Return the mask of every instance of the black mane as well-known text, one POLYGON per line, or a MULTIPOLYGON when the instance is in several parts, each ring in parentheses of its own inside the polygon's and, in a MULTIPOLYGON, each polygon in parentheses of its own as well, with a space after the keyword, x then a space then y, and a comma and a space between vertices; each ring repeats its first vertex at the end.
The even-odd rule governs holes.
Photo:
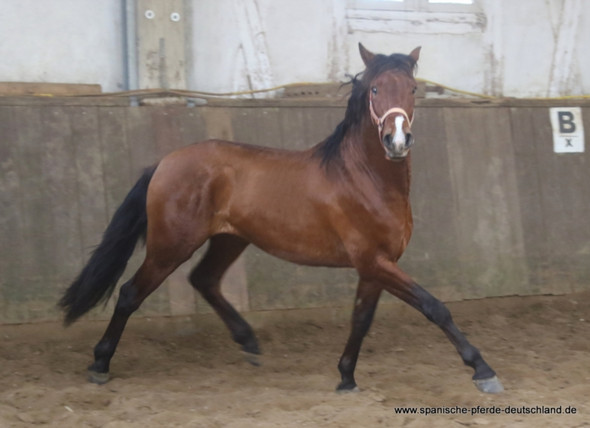
POLYGON ((340 150, 343 139, 347 132, 361 122, 368 109, 368 100, 367 95, 370 83, 375 77, 387 70, 401 70, 411 77, 417 64, 412 57, 402 54, 393 54, 389 56, 383 55, 376 55, 367 69, 363 72, 358 74, 345 84, 352 84, 352 89, 351 94, 348 100, 345 116, 343 121, 339 123, 331 135, 329 136, 317 146, 314 155, 320 157, 322 165, 326 166, 333 160, 340 157, 340 150))

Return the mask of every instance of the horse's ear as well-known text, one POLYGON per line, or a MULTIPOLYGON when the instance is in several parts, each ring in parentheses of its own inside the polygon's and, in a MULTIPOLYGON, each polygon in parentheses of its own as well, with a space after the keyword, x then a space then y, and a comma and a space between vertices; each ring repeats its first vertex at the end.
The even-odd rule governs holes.
POLYGON ((421 49, 421 46, 417 47, 408 55, 417 63, 418 62, 421 49))
POLYGON ((365 66, 369 67, 369 65, 373 60, 375 56, 375 54, 374 54, 368 50, 359 42, 359 49, 361 57, 365 65, 365 66))

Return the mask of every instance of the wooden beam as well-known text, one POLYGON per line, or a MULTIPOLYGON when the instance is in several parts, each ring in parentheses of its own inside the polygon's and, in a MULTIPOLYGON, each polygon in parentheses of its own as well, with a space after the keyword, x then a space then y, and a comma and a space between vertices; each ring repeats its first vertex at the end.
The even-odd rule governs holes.
POLYGON ((186 72, 185 27, 188 16, 184 13, 184 0, 137 0, 136 21, 138 39, 137 46, 137 53, 139 84, 140 89, 152 88, 177 89, 186 89, 187 85, 186 72))
POLYGON ((349 30, 371 33, 376 32, 394 34, 452 34, 463 35, 469 33, 481 33, 486 25, 486 20, 484 15, 480 13, 450 12, 426 12, 404 11, 393 11, 358 9, 348 9, 347 18, 349 30))
POLYGON ((0 82, 0 96, 47 95, 61 96, 76 95, 83 95, 100 94, 102 91, 100 84, 76 84, 56 83, 34 82, 0 82))

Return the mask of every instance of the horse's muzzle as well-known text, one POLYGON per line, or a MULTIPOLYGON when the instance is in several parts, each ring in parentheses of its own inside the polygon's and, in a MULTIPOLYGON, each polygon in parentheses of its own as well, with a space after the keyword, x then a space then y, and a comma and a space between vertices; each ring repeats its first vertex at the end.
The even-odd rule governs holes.
POLYGON ((413 146, 414 138, 411 132, 404 133, 396 133, 395 135, 390 133, 384 135, 382 139, 382 143, 386 153, 386 157, 389 159, 394 159, 405 158, 407 155, 412 144, 413 146))

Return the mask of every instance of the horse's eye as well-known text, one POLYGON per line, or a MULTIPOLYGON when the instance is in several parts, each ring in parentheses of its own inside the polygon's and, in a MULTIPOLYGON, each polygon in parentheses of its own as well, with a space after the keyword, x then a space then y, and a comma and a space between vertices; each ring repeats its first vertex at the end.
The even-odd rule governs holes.
POLYGON ((372 87, 371 90, 371 91, 375 96, 377 93, 377 89, 376 87, 372 87))
POLYGON ((417 90, 417 87, 414 87, 412 91, 412 94, 415 94, 417 90))

